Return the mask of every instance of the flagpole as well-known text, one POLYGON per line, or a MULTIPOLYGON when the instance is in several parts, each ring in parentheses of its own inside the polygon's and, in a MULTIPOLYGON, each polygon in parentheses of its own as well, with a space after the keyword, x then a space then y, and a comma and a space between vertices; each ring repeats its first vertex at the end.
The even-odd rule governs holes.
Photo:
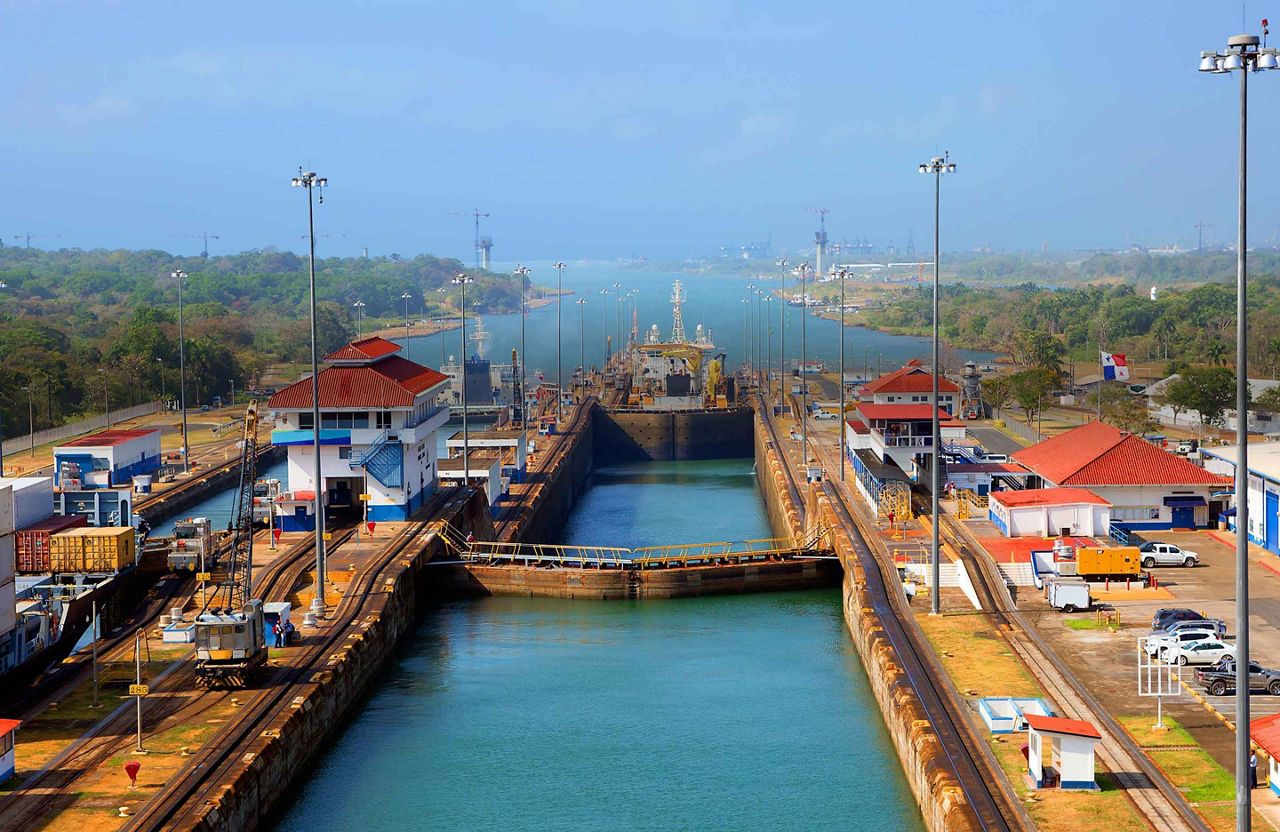
POLYGON ((1097 387, 1097 421, 1102 422, 1102 401, 1104 377, 1104 373, 1101 343, 1101 337, 1099 343, 1099 349, 1098 370, 1099 368, 1097 387))

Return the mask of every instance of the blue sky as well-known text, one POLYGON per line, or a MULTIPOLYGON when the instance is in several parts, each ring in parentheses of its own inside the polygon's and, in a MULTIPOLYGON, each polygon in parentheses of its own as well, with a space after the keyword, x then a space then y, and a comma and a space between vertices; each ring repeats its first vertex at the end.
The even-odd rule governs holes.
MULTIPOLYGON (((471 259, 472 222, 449 213, 482 208, 499 259, 696 254, 772 236, 777 248, 806 246, 816 222, 805 208, 826 207, 830 238, 862 236, 929 249, 933 193, 915 165, 949 149, 960 169, 944 182, 944 248, 1070 248, 1195 242, 1195 222, 1216 223, 1207 236, 1231 239, 1235 221, 1237 78, 1197 74, 1198 50, 1220 47, 1241 29, 1241 8, 1235 3, 738 3, 713 1, 630 3, 113 3, 10 0, 0 4, 8 80, 0 106, 0 234, 60 234, 32 241, 46 247, 151 247, 198 253, 200 242, 178 236, 204 230, 221 235, 214 252, 262 247, 301 248, 306 209, 287 180, 301 163, 329 177, 332 184, 318 218, 322 254, 433 252, 471 259)), ((1252 243, 1263 244, 1280 230, 1280 211, 1268 158, 1280 120, 1280 71, 1252 78, 1252 243)), ((1250 3, 1249 29, 1269 13, 1280 19, 1279 2, 1274 10, 1250 3)))

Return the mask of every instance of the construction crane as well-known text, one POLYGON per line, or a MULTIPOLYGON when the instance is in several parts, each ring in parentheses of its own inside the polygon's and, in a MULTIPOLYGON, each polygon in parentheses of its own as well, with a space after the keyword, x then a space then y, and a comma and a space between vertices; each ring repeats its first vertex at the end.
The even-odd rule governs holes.
POLYGON ((201 257, 207 259, 209 255, 208 252, 208 240, 212 239, 216 240, 220 239, 219 235, 206 232, 198 233, 174 235, 182 238, 191 239, 198 239, 202 240, 202 246, 201 257))
POLYGON ((1216 227, 1216 224, 1199 222, 1194 226, 1198 232, 1198 241, 1197 254, 1203 254, 1203 229, 1208 228, 1216 227))
MULTIPOLYGON (((476 268, 480 269, 482 265, 482 252, 484 248, 482 242, 486 243, 488 247, 492 247, 492 238, 486 238, 483 242, 480 235, 480 217, 489 218, 491 213, 482 213, 477 208, 470 212, 448 212, 453 216, 470 216, 474 218, 475 236, 474 246, 476 259, 475 264, 476 268)), ((484 260, 488 259, 486 254, 484 260)))
POLYGON ((49 234, 33 233, 28 231, 23 233, 14 235, 14 240, 25 240, 25 247, 30 249, 32 238, 60 238, 61 234, 49 234))
POLYGON ((195 620, 196 668, 197 682, 210 687, 221 684, 231 687, 244 687, 254 672, 265 664, 267 652, 261 600, 251 599, 254 520, 253 490, 256 477, 258 418, 256 400, 251 400, 244 417, 239 484, 234 499, 229 531, 230 538, 221 579, 195 620))

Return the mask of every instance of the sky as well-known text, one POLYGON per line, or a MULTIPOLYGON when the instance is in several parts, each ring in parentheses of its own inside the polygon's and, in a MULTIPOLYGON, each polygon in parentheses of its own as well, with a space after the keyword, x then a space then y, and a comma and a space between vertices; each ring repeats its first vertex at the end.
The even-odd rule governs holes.
MULTIPOLYGON (((306 198, 288 185, 300 164, 330 179, 316 227, 321 255, 432 253, 472 261, 474 208, 500 259, 699 256, 772 237, 775 252, 808 250, 822 207, 832 241, 862 237, 931 252, 933 192, 917 164, 948 150, 958 169, 942 182, 942 250, 1118 248, 1131 244, 1195 246, 1198 221, 1210 240, 1235 238, 1239 79, 1196 73, 1200 49, 1219 49, 1243 28, 1240 4, 1218 2, 1115 3, 771 2, 385 2, 157 3, 0 0, 0 46, 9 68, 0 108, 0 233, 7 245, 29 230, 33 247, 146 248, 198 254, 206 231, 212 253, 264 248, 305 250, 306 198)), ((1251 244, 1275 243, 1280 221, 1269 156, 1280 121, 1280 71, 1251 77, 1251 244)), ((1275 4, 1250 4, 1242 19, 1254 33, 1275 4)))

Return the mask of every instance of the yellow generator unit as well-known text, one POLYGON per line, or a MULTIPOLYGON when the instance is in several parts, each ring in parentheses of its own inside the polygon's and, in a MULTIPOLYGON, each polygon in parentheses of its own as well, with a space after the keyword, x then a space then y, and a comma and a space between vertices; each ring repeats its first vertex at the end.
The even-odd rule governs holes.
POLYGON ((1116 577, 1130 577, 1139 575, 1141 559, 1138 547, 1076 547, 1077 574, 1081 576, 1116 577))

